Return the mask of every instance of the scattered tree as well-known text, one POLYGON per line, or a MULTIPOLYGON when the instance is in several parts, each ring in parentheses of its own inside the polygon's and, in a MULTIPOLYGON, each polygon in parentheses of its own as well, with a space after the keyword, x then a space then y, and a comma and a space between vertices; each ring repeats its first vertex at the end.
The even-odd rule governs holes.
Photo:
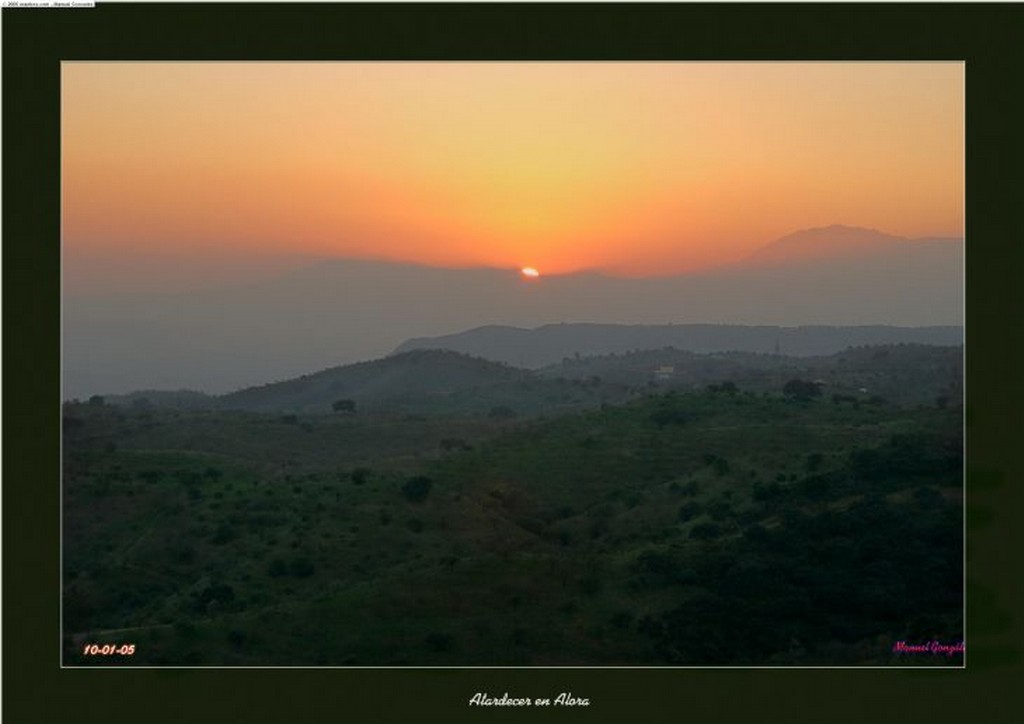
POLYGON ((511 408, 505 405, 499 405, 491 408, 489 412, 489 417, 496 419, 510 419, 516 417, 516 412, 511 408))
POLYGON ((411 478, 402 486, 401 490, 404 496, 411 502, 421 502, 426 499, 431 489, 433 484, 431 479, 425 476, 420 475, 411 478))
POLYGON ((821 389, 819 385, 813 382, 794 378, 788 381, 783 388, 783 392, 786 396, 801 400, 807 400, 821 395, 821 389))

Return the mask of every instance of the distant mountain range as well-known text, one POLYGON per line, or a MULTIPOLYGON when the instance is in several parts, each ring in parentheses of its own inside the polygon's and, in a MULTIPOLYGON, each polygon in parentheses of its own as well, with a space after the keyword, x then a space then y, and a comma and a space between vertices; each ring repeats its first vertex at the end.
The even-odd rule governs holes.
MULTIPOLYGON (((524 416, 562 414, 605 404, 618 404, 656 388, 691 390, 729 380, 745 391, 778 393, 788 379, 801 378, 822 382, 833 394, 882 395, 889 401, 931 402, 941 394, 954 401, 962 395, 962 347, 904 343, 853 347, 839 353, 799 357, 738 351, 710 354, 665 347, 593 356, 573 356, 532 371, 444 349, 407 351, 375 360, 330 369, 215 397, 189 391, 168 392, 148 391, 108 397, 105 402, 134 409, 229 410, 263 413, 307 414, 383 412, 412 414, 524 416)), ((805 338, 806 350, 829 337, 805 338)), ((942 335, 936 329, 933 340, 942 335)))
POLYGON ((898 257, 917 257, 925 255, 959 255, 962 251, 962 240, 954 238, 923 238, 913 239, 887 234, 878 230, 840 225, 803 230, 785 236, 759 249, 745 259, 740 266, 800 265, 825 262, 829 263, 842 262, 893 263, 898 257))
MULTIPOLYGON (((63 309, 64 399, 145 389, 194 389, 219 393, 297 376, 305 372, 384 356, 410 339, 424 340, 491 325, 526 329, 567 322, 606 325, 834 325, 957 326, 963 323, 963 242, 958 240, 908 240, 865 229, 835 226, 792 234, 762 249, 740 264, 688 275, 651 278, 620 278, 592 272, 548 277, 526 283, 514 269, 444 269, 404 264, 348 260, 325 261, 262 280, 185 293, 145 292, 100 296, 65 295, 63 309)), ((495 358, 527 366, 543 364, 557 355, 636 347, 640 342, 568 342, 535 357, 508 348, 495 358)), ((777 334, 768 331, 755 349, 772 351, 777 334)), ((783 335, 782 352, 804 353, 783 335)), ((658 335, 649 344, 666 344, 658 335)))
POLYGON ((668 348, 700 353, 736 351, 758 353, 778 353, 791 356, 829 355, 851 347, 867 345, 912 344, 955 346, 963 343, 963 328, 954 326, 914 327, 872 326, 841 327, 827 326, 787 327, 775 326, 711 325, 636 325, 558 324, 529 329, 503 326, 486 326, 451 335, 407 340, 395 350, 399 353, 420 349, 445 349, 521 367, 533 368, 560 363, 566 358, 668 348))

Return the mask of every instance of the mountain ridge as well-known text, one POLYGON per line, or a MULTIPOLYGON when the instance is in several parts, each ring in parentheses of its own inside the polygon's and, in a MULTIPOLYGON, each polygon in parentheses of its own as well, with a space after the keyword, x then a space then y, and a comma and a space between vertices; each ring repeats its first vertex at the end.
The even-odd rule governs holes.
POLYGON ((921 251, 922 246, 963 244, 963 239, 956 237, 906 237, 887 233, 877 229, 839 224, 833 224, 828 226, 803 229, 785 235, 756 249, 742 261, 739 265, 778 264, 803 264, 810 261, 829 262, 854 258, 865 259, 890 253, 903 254, 909 251, 921 251))
POLYGON ((890 325, 835 326, 831 325, 801 325, 789 327, 777 325, 729 325, 695 324, 639 325, 572 323, 541 325, 533 329, 487 326, 433 338, 415 338, 405 341, 394 350, 396 354, 418 349, 446 349, 532 369, 558 363, 564 358, 576 355, 587 356, 666 347, 701 353, 736 351, 768 353, 780 352, 787 355, 808 356, 835 353, 852 346, 875 344, 917 343, 944 345, 963 344, 963 328, 956 326, 901 327, 890 325))

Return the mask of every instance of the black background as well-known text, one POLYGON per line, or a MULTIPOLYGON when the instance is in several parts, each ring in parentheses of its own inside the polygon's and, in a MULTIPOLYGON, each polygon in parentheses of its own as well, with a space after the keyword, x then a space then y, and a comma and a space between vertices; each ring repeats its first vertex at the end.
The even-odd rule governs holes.
POLYGON ((1020 567, 1022 463, 1017 453, 1024 438, 1021 355, 1024 170, 1021 136, 1024 125, 1024 7, 1006 4, 100 4, 92 9, 3 9, 3 383, 3 710, 6 724, 29 722, 353 722, 372 721, 863 722, 1024 722, 1020 567), (59 604, 60 224, 60 60, 107 60, 359 60, 965 60, 967 111, 967 291, 966 324, 968 608, 966 669, 865 670, 535 669, 356 670, 334 669, 60 669, 59 604), (535 698, 566 692, 591 699, 589 708, 512 709, 468 707, 468 699, 477 692, 535 698))

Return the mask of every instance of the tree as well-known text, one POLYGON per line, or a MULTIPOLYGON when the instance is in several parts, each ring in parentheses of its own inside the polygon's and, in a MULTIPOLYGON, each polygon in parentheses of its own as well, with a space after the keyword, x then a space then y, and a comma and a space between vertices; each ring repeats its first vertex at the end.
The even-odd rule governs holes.
POLYGON ((409 500, 413 502, 421 502, 428 496, 433 484, 430 478, 421 475, 410 478, 402 487, 401 490, 404 496, 409 500))
POLYGON ((678 514, 678 518, 681 523, 687 522, 697 517, 703 513, 703 507, 699 502, 691 501, 684 504, 679 508, 678 514))
POLYGON ((821 395, 821 389, 816 383, 799 379, 791 379, 783 386, 783 393, 787 396, 802 400, 806 400, 821 395))
POLYGON ((307 557, 297 557, 291 561, 288 567, 290 574, 297 578, 305 578, 310 576, 314 573, 315 567, 313 563, 307 557))
POLYGON ((708 522, 698 524, 691 529, 689 537, 695 539, 708 540, 719 536, 721 532, 721 528, 714 523, 708 522))
POLYGON ((491 408, 489 415, 491 418, 498 419, 508 419, 516 417, 516 412, 510 407, 503 405, 499 405, 491 408))
POLYGON ((211 538, 211 542, 217 545, 224 545, 237 537, 237 533, 233 527, 230 524, 224 523, 217 528, 211 538))
POLYGON ((342 399, 335 401, 332 405, 332 410, 335 412, 341 412, 354 413, 356 410, 356 404, 354 400, 348 399, 342 399))
POLYGON ((472 446, 460 438, 453 438, 443 438, 440 443, 440 447, 446 452, 453 451, 467 451, 472 449, 472 446))
POLYGON ((221 584, 214 584, 204 589, 199 596, 195 607, 201 612, 208 612, 212 607, 223 608, 230 606, 235 600, 235 594, 231 585, 221 584))
POLYGON ((84 422, 81 418, 73 417, 62 417, 62 429, 65 434, 75 431, 83 427, 84 422))
POLYGON ((660 428, 669 425, 686 425, 690 420, 691 416, 687 412, 682 410, 663 407, 650 415, 650 420, 660 428))

